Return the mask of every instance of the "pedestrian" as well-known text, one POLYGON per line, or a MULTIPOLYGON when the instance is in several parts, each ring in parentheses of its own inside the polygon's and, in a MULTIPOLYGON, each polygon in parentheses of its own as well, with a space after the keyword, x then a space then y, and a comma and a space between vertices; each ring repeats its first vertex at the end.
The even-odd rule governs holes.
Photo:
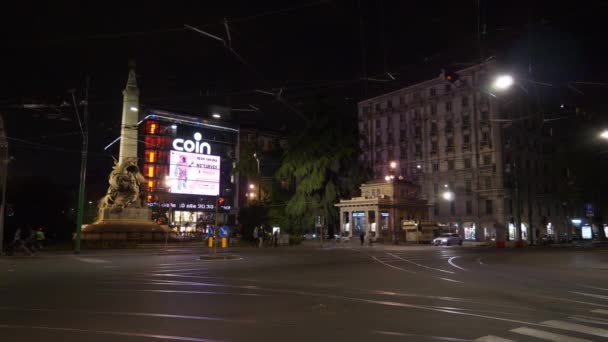
POLYGON ((361 230, 360 233, 360 241, 362 247, 364 245, 365 237, 365 231, 361 230))
POLYGON ((274 233, 273 239, 274 245, 274 247, 277 247, 278 246, 279 232, 277 229, 274 233))
MULTIPOLYGON (((254 242, 258 243, 259 231, 257 226, 256 226, 253 231, 253 238, 254 242)), ((258 246, 259 248, 259 245, 258 246)))
POLYGON ((39 227, 36 232, 36 248, 40 250, 41 250, 44 244, 45 240, 45 235, 42 227, 39 227))
POLYGON ((260 229, 258 233, 258 239, 259 243, 258 246, 259 248, 263 247, 264 231, 262 227, 260 227, 260 229))

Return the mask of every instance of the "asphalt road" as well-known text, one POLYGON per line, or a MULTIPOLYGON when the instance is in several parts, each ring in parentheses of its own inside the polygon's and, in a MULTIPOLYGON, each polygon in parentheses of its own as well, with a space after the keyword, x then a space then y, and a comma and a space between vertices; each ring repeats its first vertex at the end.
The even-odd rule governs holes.
POLYGON ((502 250, 483 248, 449 247, 362 247, 345 245, 322 249, 314 247, 244 248, 234 251, 242 258, 235 260, 201 261, 198 256, 208 253, 205 249, 173 249, 166 256, 158 251, 120 251, 84 252, 80 255, 45 254, 35 257, 0 257, 0 341, 7 341, 291 341, 564 341, 608 341, 608 249, 536 248, 502 250))

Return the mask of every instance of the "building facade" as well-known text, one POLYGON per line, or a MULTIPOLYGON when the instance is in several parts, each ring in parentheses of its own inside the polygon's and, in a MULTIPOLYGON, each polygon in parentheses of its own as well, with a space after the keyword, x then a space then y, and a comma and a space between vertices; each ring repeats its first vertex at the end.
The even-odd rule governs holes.
POLYGON ((358 117, 363 161, 368 163, 376 178, 384 178, 389 172, 389 164, 394 161, 401 176, 418 184, 421 190, 421 196, 429 205, 429 215, 431 219, 454 228, 466 240, 517 240, 516 222, 522 222, 522 238, 530 242, 544 235, 557 235, 563 233, 568 225, 565 212, 556 193, 556 174, 551 167, 551 161, 555 156, 549 143, 554 139, 541 125, 542 119, 534 116, 530 102, 522 91, 510 90, 508 94, 494 94, 490 85, 493 78, 501 70, 495 63, 489 62, 458 71, 458 81, 448 83, 443 76, 362 101, 358 105, 358 117))

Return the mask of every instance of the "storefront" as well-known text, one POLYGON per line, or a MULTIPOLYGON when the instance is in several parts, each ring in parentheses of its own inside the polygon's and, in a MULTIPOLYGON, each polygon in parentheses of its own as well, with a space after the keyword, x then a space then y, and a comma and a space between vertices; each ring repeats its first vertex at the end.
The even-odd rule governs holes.
POLYGON ((233 224, 235 214, 232 210, 235 196, 234 178, 232 169, 236 161, 236 153, 238 129, 216 123, 210 123, 199 118, 160 111, 153 111, 139 123, 140 158, 143 162, 142 172, 146 180, 148 205, 153 209, 153 219, 160 224, 166 224, 177 233, 201 233, 206 231, 209 225, 215 224, 215 207, 219 197, 224 198, 224 204, 218 208, 218 219, 221 224, 233 224))

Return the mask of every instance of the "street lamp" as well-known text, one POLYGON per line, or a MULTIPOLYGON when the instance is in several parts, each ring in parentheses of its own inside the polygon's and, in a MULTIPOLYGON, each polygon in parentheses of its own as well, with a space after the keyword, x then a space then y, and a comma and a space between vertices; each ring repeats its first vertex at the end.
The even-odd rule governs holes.
POLYGON ((451 201, 453 200, 455 196, 453 192, 448 190, 442 194, 442 197, 447 201, 451 201))
POLYGON ((500 75, 496 77, 492 85, 495 90, 499 90, 500 91, 509 89, 514 83, 514 78, 510 75, 505 75, 500 75))
POLYGON ((600 138, 608 140, 608 129, 606 129, 604 130, 600 133, 600 138))

